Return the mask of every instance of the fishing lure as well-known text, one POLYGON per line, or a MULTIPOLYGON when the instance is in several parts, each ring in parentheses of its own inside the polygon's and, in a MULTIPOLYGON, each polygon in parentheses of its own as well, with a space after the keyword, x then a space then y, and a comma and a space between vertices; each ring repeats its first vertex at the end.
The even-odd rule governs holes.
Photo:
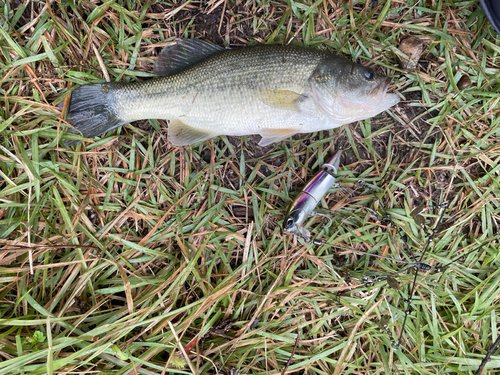
MULTIPOLYGON (((364 276, 358 280, 363 284, 353 288, 373 286, 376 282, 386 280, 390 287, 398 292, 405 307, 401 330, 396 339, 389 329, 389 317, 384 317, 380 322, 379 327, 386 332, 390 339, 392 347, 397 351, 400 347, 408 318, 412 310, 412 304, 419 271, 432 271, 441 272, 454 263, 474 252, 482 248, 484 243, 444 264, 435 268, 424 262, 422 262, 438 231, 437 229, 443 219, 445 211, 448 206, 448 202, 441 203, 436 207, 443 209, 434 228, 429 231, 427 242, 420 256, 414 261, 403 260, 327 243, 315 238, 311 234, 303 225, 306 219, 311 215, 317 214, 314 210, 322 198, 330 188, 336 185, 336 177, 340 161, 341 151, 337 151, 322 167, 320 171, 307 183, 288 208, 283 224, 283 231, 303 239, 307 243, 339 249, 397 262, 405 265, 403 269, 393 273, 376 277, 364 276), (404 297, 399 287, 399 282, 393 278, 410 270, 414 270, 414 278, 409 291, 408 298, 404 297)), ((417 223, 423 224, 424 219, 417 217, 424 207, 417 207, 411 214, 417 223)), ((384 210, 384 218, 379 218, 393 224, 400 237, 404 238, 397 225, 392 222, 390 215, 384 210)), ((368 209, 369 212, 378 216, 373 210, 368 209)))
POLYGON ((339 167, 342 150, 337 150, 332 157, 325 162, 318 173, 308 182, 297 196, 292 202, 287 210, 283 224, 283 231, 304 239, 308 243, 313 242, 310 232, 302 226, 307 218, 312 214, 316 214, 314 210, 322 198, 330 188, 336 185, 336 175, 339 167))

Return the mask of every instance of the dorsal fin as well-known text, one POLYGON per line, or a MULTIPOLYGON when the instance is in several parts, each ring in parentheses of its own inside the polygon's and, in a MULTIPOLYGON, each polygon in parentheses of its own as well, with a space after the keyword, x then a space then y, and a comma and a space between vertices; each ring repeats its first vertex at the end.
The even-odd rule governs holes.
POLYGON ((174 40, 174 44, 169 45, 164 48, 156 60, 154 67, 154 74, 161 76, 166 76, 175 74, 200 61, 214 54, 224 50, 224 48, 198 39, 188 39, 178 38, 174 40))

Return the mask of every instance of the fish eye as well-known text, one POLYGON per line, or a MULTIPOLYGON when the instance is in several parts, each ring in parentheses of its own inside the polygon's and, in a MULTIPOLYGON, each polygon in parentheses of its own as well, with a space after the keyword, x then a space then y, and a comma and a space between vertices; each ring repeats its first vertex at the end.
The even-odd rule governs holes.
POLYGON ((373 80, 375 76, 375 74, 373 70, 369 68, 364 68, 363 71, 363 76, 368 80, 373 80))
POLYGON ((293 227, 294 223, 294 221, 290 216, 286 221, 285 225, 285 229, 289 229, 293 227))

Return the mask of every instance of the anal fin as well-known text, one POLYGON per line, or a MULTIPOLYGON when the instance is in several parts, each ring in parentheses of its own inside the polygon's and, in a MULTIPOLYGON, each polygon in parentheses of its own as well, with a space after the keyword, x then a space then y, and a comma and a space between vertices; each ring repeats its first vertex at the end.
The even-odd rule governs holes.
POLYGON ((208 132, 198 129, 186 124, 180 120, 176 119, 169 122, 168 131, 168 140, 175 146, 184 146, 192 144, 206 140, 214 137, 220 134, 217 134, 208 132))
POLYGON ((288 128, 290 129, 263 129, 259 132, 262 138, 260 142, 259 141, 259 146, 266 146, 271 144, 277 142, 284 140, 298 133, 299 129, 288 128))

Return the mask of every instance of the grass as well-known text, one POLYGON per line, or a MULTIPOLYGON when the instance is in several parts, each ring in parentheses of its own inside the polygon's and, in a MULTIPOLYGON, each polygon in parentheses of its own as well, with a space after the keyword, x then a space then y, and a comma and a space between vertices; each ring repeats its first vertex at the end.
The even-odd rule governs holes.
MULTIPOLYGON (((491 241, 499 229, 499 119, 500 37, 494 32, 475 0, 379 1, 214 1, 83 1, 0 1, 0 245, 0 374, 111 373, 115 374, 226 373, 234 366, 243 374, 280 374, 289 359, 299 332, 301 337, 287 373, 328 374, 473 374, 498 334, 500 320, 498 244, 491 241), (173 147, 166 138, 164 121, 143 122, 107 133, 94 142, 68 149, 60 142, 66 127, 56 106, 74 86, 107 79, 129 81, 151 78, 152 64, 163 44, 175 37, 197 37, 230 47, 267 43, 289 43, 328 49, 394 76, 393 90, 405 97, 401 104, 384 115, 329 132, 302 135, 266 148, 256 147, 256 137, 223 137, 185 148, 173 147), (321 247, 305 245, 279 231, 287 204, 332 150, 332 139, 346 146, 339 182, 351 189, 359 178, 377 190, 380 200, 360 190, 350 202, 342 191, 332 191, 321 204, 322 209, 335 209, 332 226, 326 228, 324 219, 312 218, 306 225, 320 240, 402 258, 406 249, 390 224, 387 229, 363 208, 387 209, 406 236, 411 253, 423 251, 427 233, 415 223, 409 212, 422 203, 435 205, 446 200, 451 204, 424 261, 438 266, 484 242, 482 249, 440 273, 420 273, 400 351, 391 350, 389 336, 378 328, 379 320, 390 314, 389 329, 399 335, 405 307, 399 294, 382 283, 348 292, 357 279, 367 274, 376 276, 398 271, 402 265, 321 247), (411 35, 427 42, 418 70, 407 72, 398 67, 400 39, 411 35), (185 368, 174 368, 179 350, 228 319, 234 322, 226 337, 206 336, 203 351, 199 340, 185 368), (460 91, 456 84, 466 74, 472 85, 460 91)), ((410 272, 399 275, 402 293, 407 294, 414 275, 410 272)), ((500 356, 495 352, 484 373, 498 373, 500 356)), ((434 225, 439 212, 434 208, 425 212, 427 227, 434 225)))

